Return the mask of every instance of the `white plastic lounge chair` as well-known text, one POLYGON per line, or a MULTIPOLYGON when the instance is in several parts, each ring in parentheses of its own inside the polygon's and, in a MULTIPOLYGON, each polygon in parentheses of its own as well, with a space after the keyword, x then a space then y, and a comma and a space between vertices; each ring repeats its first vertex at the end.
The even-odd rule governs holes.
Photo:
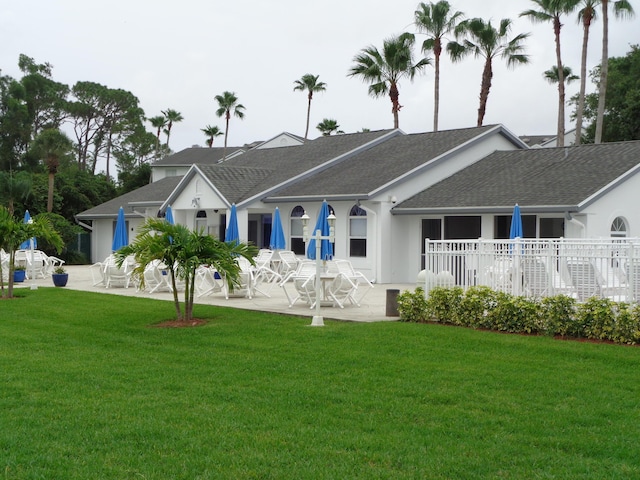
POLYGON ((567 261, 566 266, 573 286, 573 290, 579 301, 584 301, 594 296, 602 296, 602 284, 598 273, 592 263, 586 261, 573 260, 567 261))
POLYGON ((196 270, 195 287, 197 296, 200 297, 213 293, 224 292, 224 283, 221 276, 217 275, 217 270, 211 266, 202 265, 196 270))
POLYGON ((336 267, 338 272, 346 276, 356 287, 352 295, 352 300, 358 307, 370 289, 374 289, 374 285, 367 279, 365 275, 360 272, 356 271, 350 261, 337 259, 333 262, 336 267))
POLYGON ((278 251, 279 261, 278 272, 283 279, 293 272, 295 272, 298 267, 300 263, 299 259, 296 256, 293 251, 282 250, 284 251, 278 251))
POLYGON ((334 305, 344 309, 344 304, 348 301, 355 305, 360 306, 355 299, 355 294, 357 290, 357 285, 346 275, 342 273, 338 273, 334 280, 327 287, 327 294, 332 300, 334 305))

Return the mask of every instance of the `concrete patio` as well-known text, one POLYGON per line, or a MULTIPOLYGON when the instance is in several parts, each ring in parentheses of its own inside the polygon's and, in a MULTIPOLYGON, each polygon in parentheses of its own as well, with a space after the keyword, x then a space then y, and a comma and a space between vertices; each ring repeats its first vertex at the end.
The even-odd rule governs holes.
MULTIPOLYGON (((299 302, 290 308, 283 289, 275 284, 268 293, 270 297, 259 294, 250 299, 243 297, 235 297, 226 299, 222 293, 216 293, 196 298, 196 304, 205 304, 299 316, 311 318, 316 311, 299 302)), ((322 307, 321 313, 325 320, 332 319, 336 320, 360 322, 393 321, 398 320, 398 316, 386 316, 387 289, 396 289, 400 291, 415 289, 415 284, 377 284, 366 295, 361 303, 361 307, 349 305, 343 309, 331 307, 322 307)), ((167 292, 158 292, 151 294, 144 291, 138 291, 132 286, 128 288, 114 287, 108 289, 103 286, 93 286, 93 280, 89 264, 64 266, 69 274, 69 280, 66 288, 112 295, 125 295, 169 301, 173 299, 172 294, 167 292)), ((47 277, 15 284, 16 288, 49 287, 54 288, 51 277, 47 277)))

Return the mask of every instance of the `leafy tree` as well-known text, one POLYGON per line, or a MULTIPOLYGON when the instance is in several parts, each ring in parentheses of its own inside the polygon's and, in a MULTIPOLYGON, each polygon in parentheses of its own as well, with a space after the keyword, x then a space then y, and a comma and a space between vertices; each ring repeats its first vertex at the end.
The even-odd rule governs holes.
POLYGON ((0 204, 6 205, 10 215, 14 215, 15 205, 15 201, 25 202, 31 194, 32 184, 31 176, 28 172, 24 171, 15 172, 11 170, 9 171, 0 171, 0 204))
MULTIPOLYGON (((633 45, 625 57, 612 57, 609 61, 609 77, 607 87, 607 107, 604 114, 604 127, 601 140, 605 142, 640 140, 640 49, 639 45, 633 45)), ((585 129, 585 141, 594 143, 598 111, 599 97, 598 92, 585 95, 584 120, 591 123, 585 129)), ((597 85, 600 79, 600 70, 598 66, 591 71, 591 81, 597 85)), ((572 99, 572 103, 577 104, 578 99, 575 95, 572 99)))
POLYGON ((168 122, 165 116, 161 115, 161 116, 150 117, 149 121, 153 127, 157 129, 156 138, 156 159, 160 158, 160 136, 162 129, 166 126, 168 122))
POLYGON ((557 145, 560 147, 564 146, 565 118, 565 82, 563 77, 564 71, 561 55, 561 49, 560 34, 562 25, 561 20, 561 16, 572 12, 577 6, 580 0, 531 0, 540 10, 535 10, 531 9, 521 13, 520 16, 528 16, 534 23, 551 22, 553 26, 556 50, 556 71, 558 75, 558 107, 557 130, 557 145))
MULTIPOLYGON (((603 127, 606 102, 606 97, 608 78, 608 24, 609 0, 601 0, 601 4, 603 23, 602 52, 600 71, 600 78, 598 88, 599 92, 595 136, 595 143, 601 143, 603 135, 603 127)), ((627 0, 618 0, 612 2, 614 7, 614 12, 617 18, 630 18, 635 14, 631 5, 627 0)))
POLYGON ((7 171, 19 168, 23 162, 23 158, 30 140, 31 126, 26 100, 26 93, 24 86, 11 77, 0 75, 0 170, 7 171))
POLYGON ((216 126, 207 125, 204 129, 200 130, 205 134, 207 138, 206 142, 208 147, 211 148, 214 142, 215 137, 225 134, 216 126))
POLYGON ((355 64, 350 70, 348 76, 359 76, 365 82, 370 84, 368 92, 372 97, 378 97, 389 94, 392 105, 392 112, 394 120, 394 128, 399 128, 399 112, 402 107, 399 102, 399 93, 398 84, 401 79, 406 78, 412 81, 416 74, 430 64, 430 59, 424 57, 414 64, 412 50, 415 39, 414 34, 404 33, 399 36, 384 40, 382 51, 373 46, 366 47, 353 58, 355 64))
POLYGON ((4 298, 13 298, 13 273, 15 269, 15 252, 19 249, 20 244, 32 237, 36 237, 46 241, 60 251, 63 245, 62 240, 54 228, 49 217, 45 214, 33 216, 31 223, 24 223, 23 219, 15 217, 11 214, 7 208, 0 206, 0 247, 4 248, 10 254, 9 263, 8 288, 5 290, 2 272, 0 269, 0 288, 4 298))
POLYGON ((113 153, 119 173, 119 177, 124 172, 130 171, 141 167, 146 164, 152 162, 155 157, 156 139, 155 135, 145 130, 144 126, 141 123, 136 129, 121 142, 115 145, 113 153))
POLYGON ((323 121, 318 124, 316 128, 321 132, 323 136, 330 136, 334 132, 340 134, 344 133, 340 128, 336 120, 324 118, 323 121))
POLYGON ((169 147, 169 143, 171 131, 172 127, 174 123, 180 122, 184 119, 181 113, 175 110, 171 109, 166 109, 168 110, 162 111, 162 113, 166 119, 167 123, 166 124, 166 128, 165 132, 167 137, 166 143, 168 149, 169 147))
POLYGON ((482 126, 486 110, 486 105, 490 91, 493 74, 493 59, 499 57, 506 60, 508 66, 512 67, 518 64, 525 64, 530 61, 525 52, 524 40, 529 37, 529 33, 522 33, 509 38, 512 23, 511 19, 502 19, 497 30, 489 21, 485 22, 482 18, 474 18, 460 23, 456 29, 457 37, 467 36, 462 43, 454 41, 447 44, 447 49, 453 60, 458 61, 472 53, 476 58, 480 57, 485 59, 481 82, 480 97, 480 104, 478 110, 477 126, 482 126))
POLYGON ((308 135, 311 105, 313 94, 317 92, 322 92, 326 90, 326 83, 318 81, 319 75, 305 74, 298 80, 294 80, 294 91, 307 91, 307 96, 308 102, 305 133, 304 139, 307 140, 308 135))
POLYGON ((73 145, 70 139, 58 129, 49 128, 42 131, 34 140, 32 146, 32 150, 36 155, 44 160, 48 176, 47 212, 51 213, 53 209, 54 178, 58 170, 60 157, 71 153, 73 145))
POLYGON ((192 320, 194 299, 196 269, 203 264, 213 265, 232 285, 238 285, 240 268, 235 260, 236 256, 242 256, 253 262, 252 257, 257 254, 257 248, 246 244, 232 242, 226 243, 208 235, 202 230, 195 232, 180 224, 171 224, 161 219, 149 218, 143 225, 133 243, 115 252, 117 260, 121 266, 127 256, 134 255, 137 265, 132 274, 144 285, 144 268, 154 260, 160 260, 166 265, 175 267, 169 269, 173 293, 173 297, 177 320, 188 322, 192 320), (184 298, 184 309, 181 308, 176 285, 176 276, 185 281, 184 298))
POLYGON ((147 163, 144 163, 129 169, 124 169, 119 172, 118 196, 137 189, 150 183, 152 172, 151 166, 147 163))
POLYGON ((234 115, 240 119, 244 119, 244 113, 245 107, 241 104, 238 103, 238 99, 234 92, 225 91, 222 95, 216 95, 215 98, 219 107, 216 111, 216 115, 219 117, 225 116, 226 125, 224 141, 223 160, 226 159, 227 140, 228 138, 229 124, 232 110, 234 115))
POLYGON ((450 4, 445 0, 441 0, 436 3, 430 2, 429 4, 419 3, 419 9, 414 12, 414 22, 419 32, 425 33, 429 37, 422 43, 422 52, 425 53, 433 51, 434 55, 435 78, 434 85, 434 111, 433 130, 438 131, 439 102, 440 88, 440 59, 443 48, 442 43, 446 35, 450 34, 455 31, 458 23, 463 17, 463 13, 458 11, 452 13, 450 4))

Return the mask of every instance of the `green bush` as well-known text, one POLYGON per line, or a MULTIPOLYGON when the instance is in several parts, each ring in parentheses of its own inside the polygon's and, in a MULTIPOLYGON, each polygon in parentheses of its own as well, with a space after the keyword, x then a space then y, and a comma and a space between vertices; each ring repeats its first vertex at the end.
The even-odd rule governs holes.
POLYGON ((400 316, 400 320, 406 322, 425 322, 430 320, 429 310, 427 307, 427 302, 424 289, 418 286, 415 291, 406 290, 400 293, 397 298, 398 309, 400 316))
POLYGON ((458 312, 458 324, 478 328, 489 328, 488 321, 489 312, 496 307, 496 292, 486 286, 474 286, 467 290, 460 300, 458 312))
POLYGON ((430 291, 427 300, 427 308, 435 321, 443 323, 447 323, 457 325, 465 325, 464 320, 460 312, 461 308, 461 303, 464 296, 464 292, 462 288, 457 286, 451 288, 437 287, 430 291))
POLYGON ((540 302, 541 312, 539 318, 540 323, 539 328, 540 332, 550 336, 560 335, 565 336, 570 335, 577 328, 573 325, 576 323, 575 317, 576 301, 574 298, 564 295, 557 295, 550 297, 544 297, 540 302))
POLYGON ((513 333, 538 333, 539 329, 539 317, 541 313, 541 309, 538 302, 535 300, 520 296, 515 296, 502 292, 498 292, 496 299, 496 306, 489 314, 487 328, 495 330, 513 333))

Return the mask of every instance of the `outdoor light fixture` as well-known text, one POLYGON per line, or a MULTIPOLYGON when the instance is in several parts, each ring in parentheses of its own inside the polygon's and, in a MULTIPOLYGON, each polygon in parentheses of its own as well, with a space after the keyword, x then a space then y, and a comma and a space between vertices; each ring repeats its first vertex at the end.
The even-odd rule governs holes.
POLYGON ((200 205, 200 199, 198 197, 194 197, 191 202, 192 207, 198 208, 200 205))
MULTIPOLYGON (((312 237, 315 241, 316 278, 315 287, 316 292, 315 299, 315 315, 313 316, 311 326, 324 326, 323 318, 320 310, 322 298, 321 283, 322 285, 322 273, 326 272, 326 268, 322 268, 326 261, 321 259, 321 241, 326 240, 334 244, 335 240, 335 231, 336 217, 332 210, 327 217, 327 222, 329 225, 329 236, 323 236, 320 229, 316 230, 312 237)), ((308 224, 309 218, 306 212, 301 218, 303 225, 303 234, 306 243, 308 239, 308 224)))
POLYGON ((305 210, 301 218, 303 229, 303 239, 305 243, 307 242, 309 238, 308 225, 310 217, 307 214, 305 210))
POLYGON ((328 223, 330 228, 330 232, 329 236, 330 238, 330 242, 333 243, 335 242, 335 229, 336 217, 333 212, 332 210, 330 214, 327 218, 328 223))

